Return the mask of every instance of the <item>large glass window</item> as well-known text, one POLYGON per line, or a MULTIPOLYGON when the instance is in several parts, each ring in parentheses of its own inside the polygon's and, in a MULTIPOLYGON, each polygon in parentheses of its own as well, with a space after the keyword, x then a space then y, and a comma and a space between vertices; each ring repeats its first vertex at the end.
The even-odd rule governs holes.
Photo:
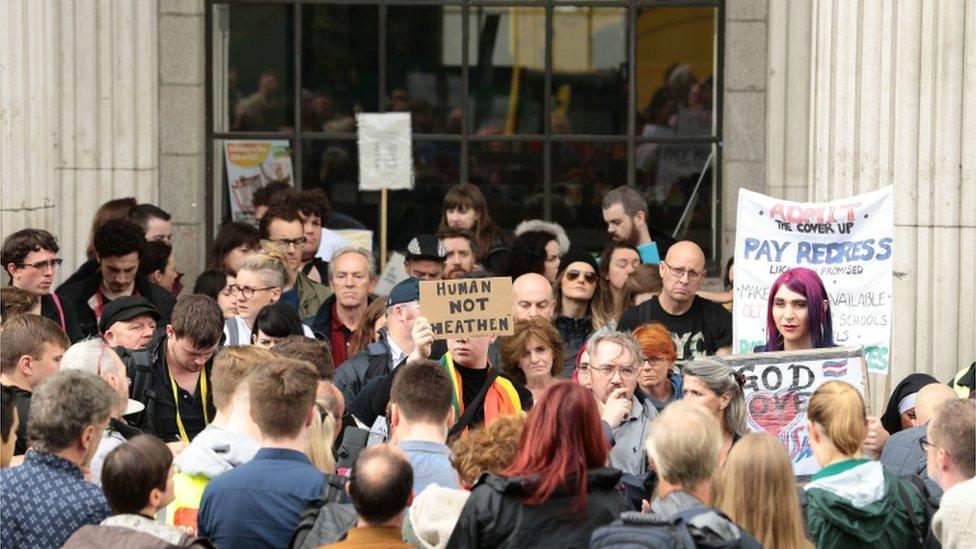
POLYGON ((718 206, 721 148, 722 0, 685 2, 660 0, 356 0, 352 2, 321 0, 207 0, 208 136, 212 152, 208 178, 216 225, 231 216, 221 147, 227 139, 282 139, 290 142, 294 184, 325 189, 336 210, 378 227, 379 193, 359 192, 355 114, 361 112, 411 112, 416 190, 395 193, 389 212, 389 248, 402 248, 414 233, 437 230, 444 193, 453 185, 468 181, 482 188, 495 220, 507 230, 525 218, 546 218, 564 225, 575 245, 596 251, 608 240, 600 206, 604 193, 618 185, 632 184, 646 196, 654 234, 693 239, 703 245, 713 267, 720 263, 718 206))

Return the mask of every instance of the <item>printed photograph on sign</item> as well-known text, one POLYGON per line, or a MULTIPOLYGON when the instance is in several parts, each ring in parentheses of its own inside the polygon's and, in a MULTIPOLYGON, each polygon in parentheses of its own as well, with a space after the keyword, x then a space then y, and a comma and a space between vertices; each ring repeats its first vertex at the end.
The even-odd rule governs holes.
POLYGON ((467 279, 420 281, 420 305, 421 313, 430 323, 436 339, 454 339, 466 337, 495 336, 512 335, 514 327, 512 308, 513 300, 511 279, 507 277, 491 277, 467 279))
POLYGON ((790 277, 788 290, 795 292, 802 283, 793 280, 792 275, 796 268, 810 269, 820 280, 827 295, 831 331, 829 341, 822 345, 863 346, 868 369, 871 373, 886 374, 889 368, 890 352, 892 280, 894 241, 892 187, 878 191, 824 203, 800 203, 787 201, 742 189, 739 194, 736 230, 733 323, 733 353, 746 354, 758 349, 779 350, 783 348, 781 332, 771 339, 780 338, 779 346, 768 348, 767 319, 771 316, 770 291, 782 276, 790 277))
POLYGON ((866 374, 863 350, 859 348, 831 348, 805 351, 762 353, 728 357, 724 359, 733 369, 743 375, 745 382, 743 386, 748 425, 755 432, 764 431, 777 437, 787 450, 793 465, 795 475, 804 477, 821 470, 810 448, 806 411, 809 399, 820 386, 829 381, 841 381, 851 384, 866 398, 866 374))
POLYGON ((254 214, 253 195, 259 189, 271 183, 285 183, 293 186, 293 177, 290 144, 288 140, 229 140, 224 142, 224 147, 232 220, 256 223, 256 218, 254 214))

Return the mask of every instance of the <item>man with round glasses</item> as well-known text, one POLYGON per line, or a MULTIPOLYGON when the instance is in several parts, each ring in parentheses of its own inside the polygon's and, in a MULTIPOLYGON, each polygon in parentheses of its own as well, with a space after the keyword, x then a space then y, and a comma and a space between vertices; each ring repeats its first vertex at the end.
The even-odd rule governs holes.
POLYGON ((78 325, 73 305, 52 292, 55 275, 62 262, 57 256, 59 248, 56 238, 48 232, 40 229, 24 229, 7 236, 0 252, 2 263, 10 278, 11 285, 27 292, 38 298, 35 309, 30 312, 49 318, 65 331, 72 343, 82 340, 85 336, 78 325))
POLYGON ((626 333, 612 331, 599 333, 588 340, 587 347, 590 357, 591 389, 600 407, 602 420, 609 425, 613 435, 613 444, 610 454, 610 465, 624 472, 640 477, 646 472, 647 462, 642 447, 649 421, 655 418, 658 412, 647 398, 644 403, 634 395, 637 384, 637 374, 643 362, 642 351, 636 340, 626 333))
POLYGON ((301 215, 293 201, 284 200, 273 202, 261 220, 259 227, 263 241, 279 246, 284 257, 288 275, 280 300, 296 311, 302 320, 314 316, 322 303, 332 294, 329 288, 322 284, 312 280, 301 271, 303 249, 307 242, 301 215))
POLYGON ((732 314, 722 306, 695 295, 706 274, 704 253, 698 245, 690 241, 682 241, 675 244, 668 250, 666 258, 659 265, 663 286, 662 293, 636 307, 629 308, 620 318, 618 329, 622 331, 630 331, 641 325, 656 321, 664 324, 671 334, 677 349, 677 362, 682 363, 700 356, 730 354, 732 341, 732 314))

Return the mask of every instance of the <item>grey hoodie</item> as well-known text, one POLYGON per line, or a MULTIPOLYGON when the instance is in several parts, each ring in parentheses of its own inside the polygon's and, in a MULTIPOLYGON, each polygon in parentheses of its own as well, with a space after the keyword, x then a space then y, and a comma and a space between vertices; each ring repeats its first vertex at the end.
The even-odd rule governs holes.
POLYGON ((244 434, 218 427, 214 425, 210 425, 197 435, 188 447, 175 458, 173 463, 176 469, 183 473, 191 475, 202 475, 211 479, 238 466, 251 460, 260 448, 259 442, 244 434))

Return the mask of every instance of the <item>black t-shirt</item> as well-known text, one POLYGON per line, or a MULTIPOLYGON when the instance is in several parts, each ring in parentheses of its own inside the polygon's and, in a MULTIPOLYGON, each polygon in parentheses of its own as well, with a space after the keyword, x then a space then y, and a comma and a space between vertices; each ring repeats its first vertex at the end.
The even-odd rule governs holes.
POLYGON ((32 392, 23 389, 15 386, 8 386, 13 390, 14 396, 14 404, 18 413, 18 426, 16 431, 17 439, 15 444, 14 455, 21 455, 25 454, 28 448, 27 428, 32 392))
MULTIPOLYGON (((150 386, 155 395, 153 418, 153 429, 156 436, 167 442, 180 441, 180 433, 176 419, 176 409, 174 405, 173 392, 169 369, 166 363, 166 341, 164 337, 159 348, 160 358, 153 368, 152 380, 150 386)), ((188 437, 192 439, 206 427, 204 412, 204 404, 207 409, 207 418, 212 421, 216 412, 213 402, 213 389, 211 381, 212 358, 202 370, 193 395, 178 385, 176 386, 179 403, 180 416, 188 437), (207 380, 207 388, 206 403, 203 402, 200 381, 204 375, 207 380)))
POLYGON ((695 296, 690 309, 682 315, 677 316, 669 314, 661 306, 657 296, 640 305, 627 309, 622 315, 618 324, 618 330, 628 332, 641 325, 659 321, 670 331, 677 348, 677 361, 682 362, 706 355, 714 355, 717 349, 732 346, 732 316, 724 307, 709 300, 695 296))

